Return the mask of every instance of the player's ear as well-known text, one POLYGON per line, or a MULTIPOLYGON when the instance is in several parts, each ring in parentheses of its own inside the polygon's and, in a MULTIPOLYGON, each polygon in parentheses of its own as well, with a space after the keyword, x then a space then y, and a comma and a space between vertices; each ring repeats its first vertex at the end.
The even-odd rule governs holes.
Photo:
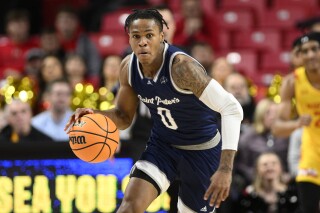
POLYGON ((160 34, 160 39, 161 37, 160 42, 161 43, 165 42, 164 41, 164 33, 163 30, 160 34))

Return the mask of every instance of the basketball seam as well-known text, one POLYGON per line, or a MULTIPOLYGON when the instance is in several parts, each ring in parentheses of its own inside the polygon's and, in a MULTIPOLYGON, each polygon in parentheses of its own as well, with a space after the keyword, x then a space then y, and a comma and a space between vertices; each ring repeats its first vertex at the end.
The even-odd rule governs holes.
MULTIPOLYGON (((105 137, 104 144, 99 152, 90 162, 94 161, 100 154, 104 148, 106 144, 108 146, 109 150, 109 155, 107 159, 110 158, 111 154, 111 150, 110 146, 106 143, 106 141, 108 137, 107 138, 108 134, 108 131, 107 131, 106 130, 106 135, 105 137)), ((106 129, 108 130, 108 125, 109 125, 108 120, 104 115, 104 117, 106 121, 106 125, 107 123, 106 129)), ((94 122, 102 129, 95 121, 94 122)))
MULTIPOLYGON (((86 116, 82 116, 88 118, 89 119, 93 122, 102 130, 108 133, 112 133, 116 132, 117 128, 113 131, 111 132, 108 131, 102 128, 95 120, 90 117, 86 116)), ((106 120, 108 124, 108 121, 106 117, 106 116, 103 117, 106 119, 106 120)))

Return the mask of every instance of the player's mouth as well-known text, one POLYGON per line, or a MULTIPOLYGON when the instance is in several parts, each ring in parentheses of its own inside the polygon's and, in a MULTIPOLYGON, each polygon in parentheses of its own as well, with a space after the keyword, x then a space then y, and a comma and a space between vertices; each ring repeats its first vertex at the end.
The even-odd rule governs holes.
POLYGON ((148 54, 149 54, 149 53, 145 51, 142 51, 137 54, 144 56, 148 54))

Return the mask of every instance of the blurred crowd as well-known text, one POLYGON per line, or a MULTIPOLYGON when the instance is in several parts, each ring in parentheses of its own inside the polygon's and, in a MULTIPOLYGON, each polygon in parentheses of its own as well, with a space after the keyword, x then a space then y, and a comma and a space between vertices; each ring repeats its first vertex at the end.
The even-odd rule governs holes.
MULTIPOLYGON (((208 1, 189 0, 173 1, 124 1, 77 1, 68 1, 68 6, 61 1, 57 1, 55 14, 49 14, 42 25, 39 20, 34 20, 35 15, 30 7, 21 7, 18 0, 15 7, 9 5, 3 16, 3 33, 0 38, 0 143, 13 145, 21 143, 68 142, 68 136, 63 130, 70 116, 77 107, 86 107, 104 109, 112 107, 117 93, 121 59, 132 52, 129 46, 125 46, 120 53, 105 54, 92 38, 91 34, 96 34, 105 15, 124 8, 156 7, 169 25, 169 29, 164 28, 166 41, 179 47, 190 54, 204 66, 210 76, 215 79, 240 102, 244 110, 244 119, 242 125, 238 152, 236 157, 233 182, 230 197, 217 212, 298 212, 298 194, 296 190, 294 178, 297 172, 297 162, 299 158, 299 148, 301 133, 299 128, 289 137, 280 137, 273 134, 272 127, 276 117, 279 101, 279 86, 284 75, 303 65, 298 53, 297 45, 293 39, 291 47, 286 50, 290 53, 286 70, 282 70, 278 76, 273 74, 270 81, 256 82, 253 71, 239 70, 234 57, 217 53, 222 50, 221 43, 221 23, 211 17, 204 6, 208 1), (34 21, 37 27, 33 27, 34 21)), ((133 123, 128 129, 121 132, 121 145, 115 157, 131 157, 134 161, 138 160, 140 154, 144 149, 152 124, 148 109, 140 103, 133 123)), ((307 31, 320 31, 320 17, 306 17, 305 21, 300 19, 292 29, 307 31)), ((46 16, 43 10, 39 12, 46 16)))

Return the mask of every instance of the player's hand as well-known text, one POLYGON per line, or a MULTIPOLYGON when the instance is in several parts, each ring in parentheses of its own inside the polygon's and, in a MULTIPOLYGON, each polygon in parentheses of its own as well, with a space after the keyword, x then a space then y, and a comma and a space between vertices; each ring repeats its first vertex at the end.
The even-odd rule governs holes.
POLYGON ((231 184, 232 176, 232 171, 222 171, 218 169, 213 175, 210 179, 211 183, 204 196, 204 200, 209 200, 207 199, 211 196, 209 205, 212 206, 216 206, 214 207, 219 208, 222 201, 225 201, 229 194, 231 184))
POLYGON ((311 115, 307 114, 306 114, 299 116, 298 121, 298 125, 299 127, 308 126, 311 124, 312 119, 311 115))
POLYGON ((64 129, 65 132, 66 130, 68 134, 70 130, 70 128, 77 119, 86 114, 93 114, 94 112, 94 110, 89 108, 78 108, 73 114, 70 118, 64 129))

